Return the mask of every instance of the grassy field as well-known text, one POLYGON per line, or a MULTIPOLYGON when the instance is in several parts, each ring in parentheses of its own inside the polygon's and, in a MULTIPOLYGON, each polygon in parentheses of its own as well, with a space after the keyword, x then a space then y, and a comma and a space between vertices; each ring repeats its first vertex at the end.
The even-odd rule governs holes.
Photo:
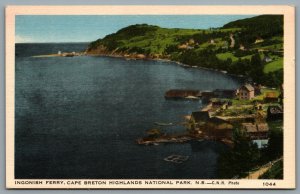
POLYGON ((275 36, 270 39, 272 40, 276 40, 284 42, 283 41, 283 37, 279 36, 275 36))
MULTIPOLYGON (((233 53, 229 52, 225 52, 227 53, 220 53, 216 55, 218 59, 226 61, 224 60, 227 60, 228 58, 232 58, 230 59, 234 62, 238 61, 238 57, 234 56, 233 53)), ((241 59, 251 59, 252 55, 246 55, 248 56, 241 57, 241 59)))
POLYGON ((273 50, 283 49, 283 43, 277 43, 279 44, 274 44, 266 46, 260 47, 260 49, 273 50))
MULTIPOLYGON (((159 28, 155 31, 155 35, 152 34, 154 33, 146 34, 143 36, 139 36, 129 39, 130 40, 124 39, 122 41, 123 45, 129 48, 136 47, 142 48, 149 51, 151 53, 162 54, 165 48, 169 45, 180 45, 180 42, 176 40, 178 37, 189 36, 196 35, 194 34, 204 33, 208 34, 213 32, 215 30, 207 30, 185 29, 175 29, 159 28)), ((217 38, 215 39, 216 43, 215 46, 217 47, 221 47, 224 43, 225 42, 220 39, 222 38, 217 38)), ((211 45, 209 42, 203 42, 205 43, 200 43, 199 47, 199 51, 200 49, 204 49, 211 45)), ((227 32, 241 30, 238 28, 234 28, 232 29, 226 29, 218 30, 216 31, 227 32)))
MULTIPOLYGON (((98 40, 92 43, 91 47, 95 47, 98 45, 104 45, 111 50, 127 51, 132 53, 153 54, 163 54, 166 49, 170 46, 173 48, 186 43, 193 38, 194 43, 190 43, 191 48, 198 46, 199 50, 208 48, 210 46, 217 48, 222 47, 224 43, 223 37, 228 35, 226 34, 230 32, 235 32, 240 30, 240 28, 218 29, 190 29, 168 28, 161 28, 161 27, 143 24, 137 24, 124 28, 113 34, 106 37, 101 40, 98 40), (213 33, 220 33, 218 36, 213 38, 215 40, 215 44, 209 44, 210 38, 206 38, 205 40, 198 40, 198 43, 196 37, 207 35, 213 33)), ((180 52, 185 51, 182 48, 180 52)))
POLYGON ((216 31, 227 32, 234 32, 239 31, 242 29, 240 28, 236 28, 238 27, 234 28, 227 28, 219 29, 216 31))
POLYGON ((283 58, 278 58, 280 59, 271 62, 265 65, 264 69, 264 73, 268 73, 271 72, 276 71, 283 68, 283 58))

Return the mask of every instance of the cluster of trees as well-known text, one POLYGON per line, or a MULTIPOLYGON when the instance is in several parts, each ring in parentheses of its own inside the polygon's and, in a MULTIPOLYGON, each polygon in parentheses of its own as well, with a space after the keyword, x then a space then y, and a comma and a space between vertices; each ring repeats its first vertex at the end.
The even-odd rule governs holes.
POLYGON ((135 25, 131 25, 127 27, 123 28, 118 31, 117 31, 115 35, 118 35, 118 38, 121 39, 130 39, 131 37, 144 36, 146 32, 147 33, 152 33, 158 30, 160 28, 157 26, 145 24, 137 24, 135 25))
POLYGON ((237 57, 243 57, 248 55, 252 55, 257 53, 257 50, 243 50, 237 49, 239 50, 234 50, 234 56, 237 57))
POLYGON ((263 15, 255 17, 239 20, 231 22, 223 26, 223 28, 240 28, 242 29, 237 38, 239 42, 243 42, 245 46, 246 45, 252 44, 258 37, 265 39, 274 36, 282 36, 283 34, 283 15, 263 15))
POLYGON ((283 69, 281 69, 276 71, 270 72, 266 74, 262 77, 263 81, 262 83, 263 83, 268 86, 278 87, 283 84, 283 69))
POLYGON ((217 170, 219 179, 220 178, 232 178, 236 176, 243 177, 245 177, 250 169, 254 168, 259 162, 260 160, 260 152, 256 144, 251 143, 251 142, 244 132, 240 130, 235 130, 234 133, 234 147, 232 150, 223 152, 219 157, 217 166, 218 170, 217 170))
POLYGON ((278 158, 283 155, 283 130, 271 130, 269 137, 269 142, 267 147, 262 149, 258 149, 257 145, 251 142, 248 136, 242 130, 236 129, 233 136, 234 142, 234 148, 231 150, 223 152, 219 157, 217 166, 218 170, 218 177, 223 178, 232 178, 235 176, 243 177, 247 176, 249 171, 254 168, 261 165, 278 158))
MULTIPOLYGON (((243 75, 247 77, 251 77, 254 82, 269 86, 276 87, 280 86, 283 82, 283 71, 281 70, 273 72, 266 74, 263 72, 265 63, 261 59, 260 54, 256 51, 247 51, 247 54, 251 53, 252 55, 251 59, 243 59, 239 58, 237 62, 233 62, 231 58, 229 58, 225 61, 221 60, 216 57, 217 51, 210 49, 206 49, 204 50, 186 50, 179 55, 171 55, 173 60, 178 60, 183 63, 194 66, 198 66, 215 69, 223 70, 229 73, 237 75, 243 75)), ((168 47, 168 52, 172 51, 176 51, 175 45, 171 47, 168 47)), ((238 53, 239 56, 244 55, 239 53, 238 53)))
POLYGON ((115 33, 110 34, 101 39, 99 39, 90 43, 88 49, 91 50, 97 48, 97 46, 101 45, 105 45, 108 51, 109 50, 110 51, 115 49, 116 48, 125 46, 127 46, 123 44, 122 40, 128 40, 135 37, 141 36, 145 36, 145 34, 152 34, 160 28, 157 26, 150 25, 144 24, 135 24, 137 25, 132 25, 121 29, 115 33))
POLYGON ((223 65, 219 62, 222 62, 216 57, 216 53, 213 50, 207 49, 198 51, 192 50, 187 50, 181 53, 179 60, 183 63, 186 64, 193 66, 198 66, 210 68, 219 69, 224 69, 225 67, 222 68, 221 65, 223 65))

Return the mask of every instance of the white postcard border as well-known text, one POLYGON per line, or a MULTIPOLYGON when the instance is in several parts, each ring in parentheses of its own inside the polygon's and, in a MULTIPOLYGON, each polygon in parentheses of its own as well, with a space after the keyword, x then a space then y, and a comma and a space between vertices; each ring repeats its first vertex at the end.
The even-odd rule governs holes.
MULTIPOLYGON (((62 189, 160 189, 199 189, 203 188, 210 189, 239 189, 250 188, 257 189, 261 188, 266 189, 290 189, 295 188, 296 184, 295 153, 295 85, 295 9, 291 6, 278 5, 240 6, 168 6, 135 6, 122 6, 7 6, 6 9, 6 186, 7 188, 62 189), (18 15, 178 15, 188 15, 203 14, 210 15, 214 14, 224 15, 228 14, 232 15, 237 14, 245 15, 256 14, 284 14, 284 99, 284 180, 250 180, 246 179, 228 180, 213 179, 201 180, 190 179, 186 180, 169 179, 163 181, 169 181, 174 184, 145 184, 145 181, 151 181, 151 179, 142 180, 142 179, 131 180, 123 179, 118 180, 98 179, 78 179, 74 180, 68 179, 27 179, 22 179, 18 180, 14 178, 14 116, 15 56, 15 16, 18 15), (141 181, 143 184, 118 184, 84 185, 84 181, 114 181, 141 181), (41 184, 23 184, 17 181, 42 181, 41 184), (190 181, 194 184, 176 184, 176 181, 190 181), (62 181, 61 184, 52 184, 46 181, 62 181), (196 184, 196 181, 204 181, 205 184, 196 184), (68 184, 76 181, 82 182, 79 184, 68 184), (276 186, 268 185, 275 182, 276 186)), ((153 181, 162 181, 162 179, 152 180, 153 181)))

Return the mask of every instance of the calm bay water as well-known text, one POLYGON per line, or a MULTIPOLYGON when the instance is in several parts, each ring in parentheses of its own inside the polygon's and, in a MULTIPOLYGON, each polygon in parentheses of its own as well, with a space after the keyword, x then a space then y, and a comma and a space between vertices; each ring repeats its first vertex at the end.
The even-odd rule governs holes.
MULTIPOLYGON (((135 143, 136 139, 146 135, 145 131, 156 127, 154 122, 182 122, 184 116, 203 107, 201 101, 170 101, 164 99, 164 92, 170 89, 191 89, 210 90, 219 88, 230 89, 238 87, 241 83, 233 78, 217 72, 194 69, 186 69, 170 62, 129 60, 105 57, 63 57, 35 58, 30 56, 44 54, 55 53, 59 50, 64 51, 81 51, 86 48, 87 44, 16 44, 15 131, 15 178, 216 178, 216 164, 219 153, 226 148, 222 143, 208 141, 179 144, 170 144, 155 146, 142 146, 135 143), (172 154, 177 154, 189 156, 189 160, 181 164, 175 164, 166 162, 162 159, 172 154)), ((180 132, 186 130, 180 126, 162 127, 163 132, 180 132)))

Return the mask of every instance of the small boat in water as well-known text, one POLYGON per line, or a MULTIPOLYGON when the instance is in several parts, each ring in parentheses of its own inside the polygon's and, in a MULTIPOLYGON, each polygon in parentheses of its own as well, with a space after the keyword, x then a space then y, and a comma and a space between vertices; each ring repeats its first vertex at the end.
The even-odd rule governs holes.
POLYGON ((155 122, 155 125, 164 126, 170 126, 175 124, 172 123, 167 123, 155 122))
POLYGON ((190 100, 199 100, 199 97, 193 96, 188 96, 186 97, 185 98, 185 99, 190 100))

